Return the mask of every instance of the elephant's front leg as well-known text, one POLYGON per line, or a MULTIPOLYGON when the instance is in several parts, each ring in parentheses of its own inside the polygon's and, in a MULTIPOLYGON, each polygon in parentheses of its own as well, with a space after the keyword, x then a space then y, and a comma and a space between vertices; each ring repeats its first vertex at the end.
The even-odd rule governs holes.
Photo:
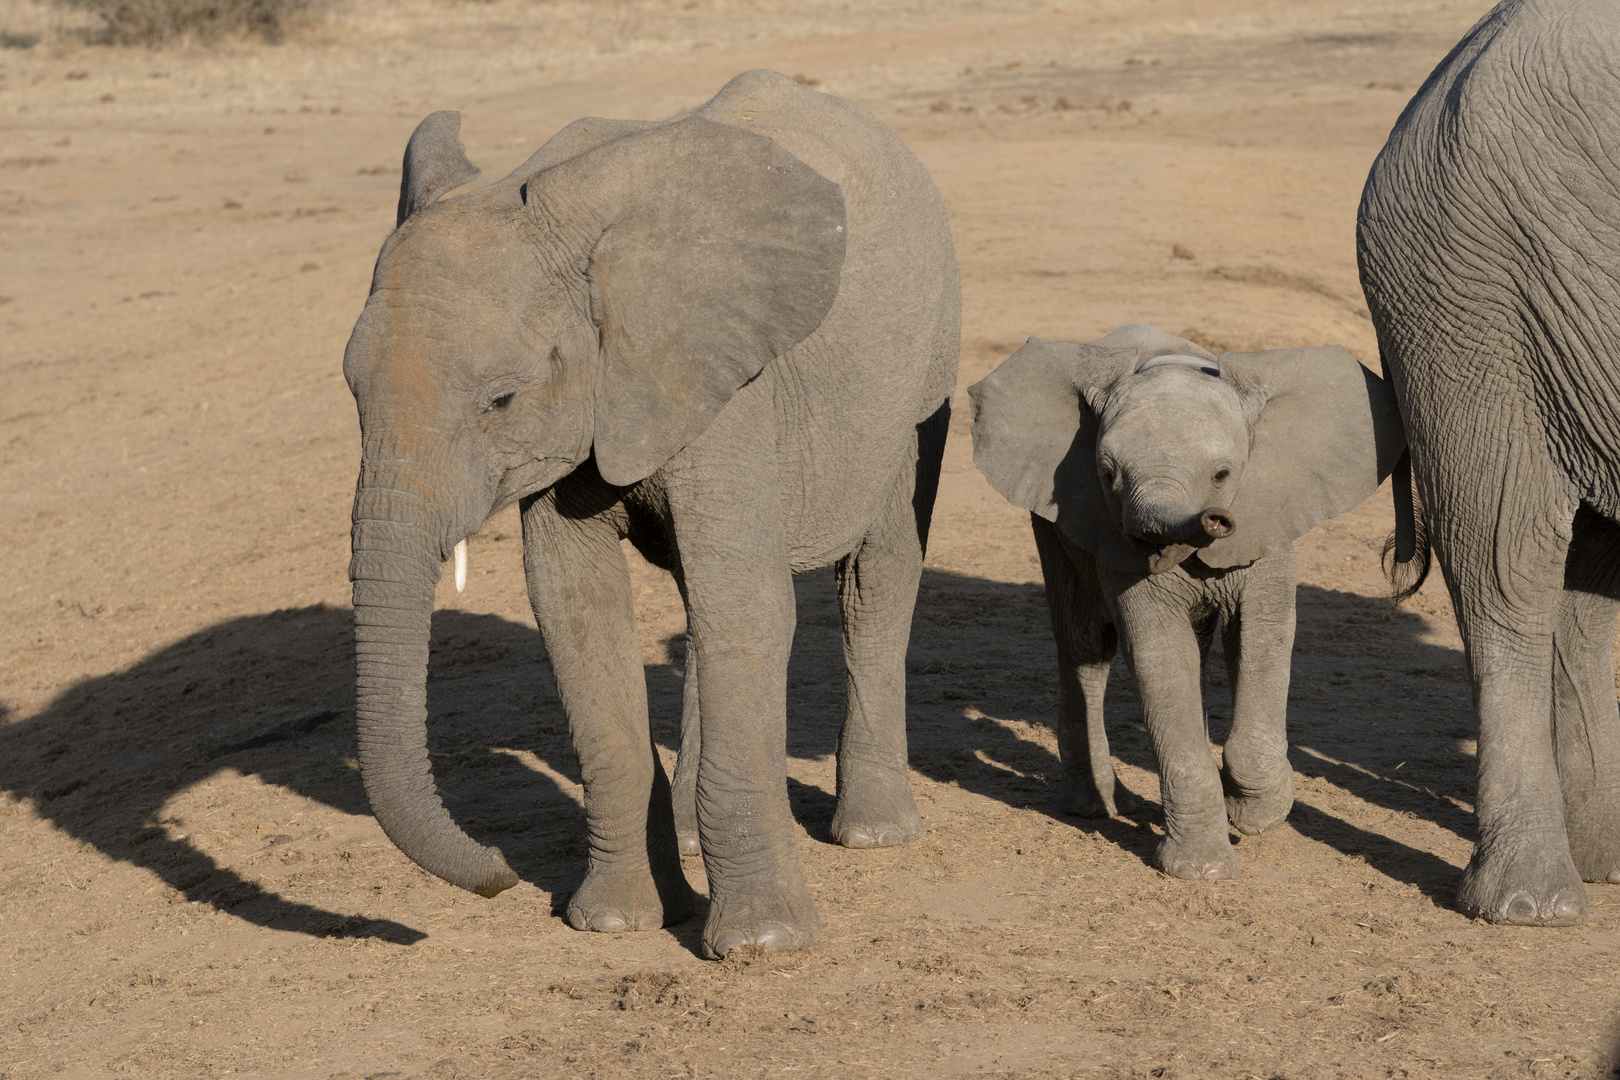
POLYGON ((603 484, 572 478, 524 504, 522 515, 526 574, 531 602, 549 657, 582 771, 589 838, 589 865, 586 879, 570 900, 566 917, 575 928, 609 932, 656 929, 691 917, 694 899, 680 867, 673 826, 669 785, 650 736, 644 673, 630 590, 630 580, 616 523, 595 511, 603 484))
POLYGON ((1223 753, 1222 775, 1229 821, 1240 833, 1256 835, 1280 823, 1292 808, 1294 775, 1287 754, 1286 717, 1295 624, 1296 573, 1292 545, 1267 555, 1247 569, 1238 608, 1227 616, 1223 630, 1223 643, 1233 695, 1233 720, 1223 753))
POLYGON ((1230 843, 1221 780, 1210 751, 1201 702, 1201 651, 1189 613, 1194 599, 1187 592, 1197 586, 1178 568, 1156 578, 1099 570, 1104 590, 1112 593, 1119 638, 1134 677, 1142 712, 1159 764, 1166 833, 1157 853, 1157 865, 1170 876, 1191 879, 1231 878, 1238 873, 1238 859, 1230 843))
POLYGON ((845 717, 839 740, 837 762, 837 805, 831 828, 831 839, 845 847, 868 848, 909 843, 921 833, 921 819, 910 790, 906 724, 905 658, 924 555, 912 502, 912 470, 906 469, 892 492, 884 515, 855 551, 839 562, 837 572, 847 674, 845 717))
POLYGON ((710 889, 710 909, 703 935, 704 953, 717 958, 747 944, 788 950, 808 944, 819 935, 819 921, 802 877, 786 786, 786 675, 795 622, 795 602, 779 505, 780 495, 769 432, 749 431, 737 401, 702 438, 673 459, 664 472, 680 558, 696 672, 700 737, 696 790, 698 832, 710 889))

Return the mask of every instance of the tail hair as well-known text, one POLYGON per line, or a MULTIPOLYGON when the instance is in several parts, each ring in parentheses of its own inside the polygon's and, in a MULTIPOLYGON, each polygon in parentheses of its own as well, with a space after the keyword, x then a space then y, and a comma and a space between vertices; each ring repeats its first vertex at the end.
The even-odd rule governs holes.
POLYGON ((1400 605, 1417 593, 1426 581, 1432 565, 1432 551, 1421 505, 1413 488, 1410 450, 1402 454, 1392 473, 1392 483, 1396 526, 1386 540, 1381 555, 1381 565, 1392 586, 1392 601, 1400 605))

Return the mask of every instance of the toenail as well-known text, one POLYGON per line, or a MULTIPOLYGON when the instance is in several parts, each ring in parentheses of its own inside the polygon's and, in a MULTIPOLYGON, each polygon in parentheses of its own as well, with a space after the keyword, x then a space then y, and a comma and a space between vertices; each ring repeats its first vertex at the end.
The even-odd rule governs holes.
POLYGON ((770 927, 760 932, 756 938, 756 944, 766 948, 787 948, 791 943, 791 936, 785 928, 777 927, 770 927))
POLYGON ((1510 900, 1505 909, 1505 916, 1508 921, 1516 923, 1526 923, 1535 921, 1537 917, 1537 907, 1533 899, 1527 893, 1518 893, 1510 900))
POLYGON ((1607 882, 1611 884, 1620 884, 1620 869, 1610 870, 1607 876, 1607 882))
POLYGON ((877 846, 873 838, 869 832, 861 827, 852 826, 843 830, 839 838, 839 843, 843 846, 851 848, 862 849, 877 846))
POLYGON ((1553 915, 1555 919, 1563 920, 1578 919, 1584 915, 1584 905, 1578 895, 1565 893, 1556 899, 1553 908, 1553 915))
POLYGON ((615 933, 624 932, 627 927, 627 922, 623 915, 614 911, 602 911, 592 916, 590 920, 590 926, 593 931, 605 933, 615 933))
POLYGON ((733 951, 747 944, 747 938, 739 931, 731 930, 722 933, 715 940, 712 947, 717 956, 723 957, 733 951))

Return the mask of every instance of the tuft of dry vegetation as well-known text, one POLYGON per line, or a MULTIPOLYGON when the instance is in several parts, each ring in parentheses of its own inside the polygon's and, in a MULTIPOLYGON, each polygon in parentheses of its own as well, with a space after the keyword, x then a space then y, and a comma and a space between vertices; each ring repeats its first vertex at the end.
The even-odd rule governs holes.
POLYGON ((252 36, 276 43, 321 6, 324 0, 56 0, 61 7, 90 14, 105 22, 105 39, 121 44, 157 46, 182 38, 215 39, 228 36, 252 36))

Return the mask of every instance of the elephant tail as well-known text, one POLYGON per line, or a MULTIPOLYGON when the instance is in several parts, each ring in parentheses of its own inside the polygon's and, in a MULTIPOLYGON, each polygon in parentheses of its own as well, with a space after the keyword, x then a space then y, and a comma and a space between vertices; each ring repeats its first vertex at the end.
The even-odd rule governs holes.
POLYGON ((1382 566, 1392 585, 1392 599, 1397 604, 1404 602, 1420 590, 1427 578, 1432 564, 1432 551, 1422 509, 1413 488, 1410 450, 1401 455, 1391 473, 1396 527, 1386 540, 1381 557, 1382 566))

